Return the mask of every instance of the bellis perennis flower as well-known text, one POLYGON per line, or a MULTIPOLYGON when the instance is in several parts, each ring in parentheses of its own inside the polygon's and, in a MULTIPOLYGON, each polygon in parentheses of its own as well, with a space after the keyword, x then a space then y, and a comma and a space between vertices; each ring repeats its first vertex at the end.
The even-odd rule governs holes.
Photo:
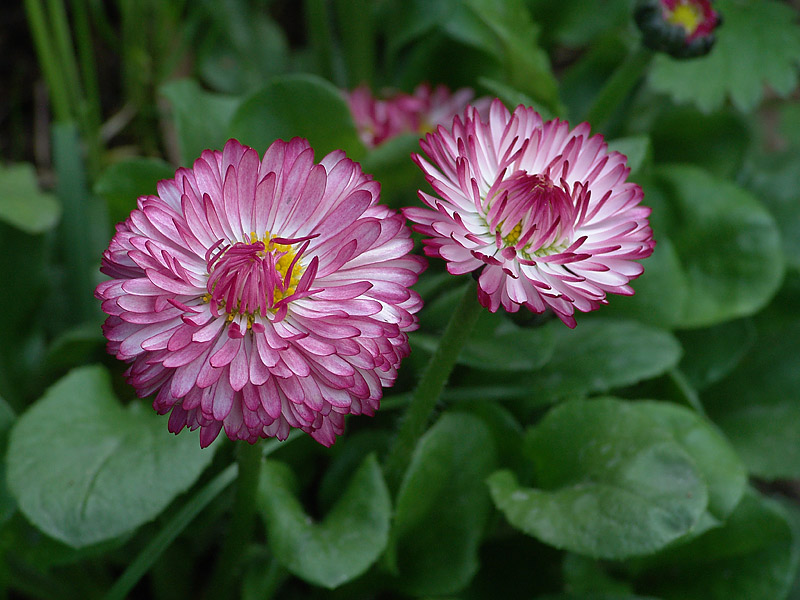
MULTIPOLYGON (((449 123, 455 115, 463 111, 474 95, 473 89, 465 88, 452 92, 445 85, 439 85, 434 88, 427 84, 420 84, 412 94, 399 93, 383 98, 375 98, 367 86, 363 85, 347 94, 347 101, 360 136, 366 147, 374 148, 389 139, 405 133, 425 134, 440 124, 449 123)), ((484 110, 488 110, 489 99, 478 99, 472 104, 484 110)))
POLYGON ((339 150, 328 155, 317 165, 308 142, 299 138, 273 143, 260 161, 257 152, 231 139, 222 151, 205 151, 190 169, 178 169, 174 179, 158 182, 158 196, 143 196, 129 218, 119 226, 103 258, 102 271, 114 279, 101 283, 95 292, 108 316, 104 329, 111 353, 131 364, 126 376, 142 398, 155 393, 154 408, 161 414, 170 413, 169 431, 200 427, 201 446, 211 444, 223 426, 228 437, 253 442, 264 436, 285 439, 292 427, 306 431, 322 444, 330 445, 343 430, 345 414, 374 414, 385 386, 393 385, 399 363, 409 352, 407 332, 414 329, 421 300, 410 288, 424 267, 424 260, 409 255, 413 245, 402 216, 378 203, 379 186, 339 150))
POLYGON ((513 313, 524 307, 538 313, 550 308, 570 327, 575 327, 574 311, 592 311, 607 302, 606 293, 633 294, 628 283, 644 271, 636 260, 650 256, 654 243, 648 221, 650 209, 639 205, 643 195, 640 186, 626 181, 629 171, 624 154, 609 151, 601 135, 591 136, 586 122, 571 130, 566 122, 555 120, 544 123, 535 110, 521 106, 511 113, 496 99, 485 122, 474 108, 468 106, 463 117, 455 117, 451 130, 440 127, 420 143, 430 161, 417 154, 414 158, 439 197, 420 192, 420 198, 430 208, 405 208, 405 215, 417 224, 414 229, 429 237, 424 240, 426 254, 445 258, 450 274, 475 273, 478 277, 480 303, 494 312, 501 306, 513 313))

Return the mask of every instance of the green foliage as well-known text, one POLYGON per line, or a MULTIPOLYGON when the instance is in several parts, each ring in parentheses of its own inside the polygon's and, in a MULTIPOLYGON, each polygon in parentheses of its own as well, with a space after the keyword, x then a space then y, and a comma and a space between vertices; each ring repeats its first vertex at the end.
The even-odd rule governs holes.
POLYGON ((797 484, 800 474, 800 115, 797 97, 800 35, 796 4, 779 0, 716 0, 724 20, 709 56, 682 62, 640 51, 629 0, 307 0, 243 0, 76 2, 25 0, 57 123, 48 132, 33 127, 22 45, 13 43, 8 60, 19 61, 0 128, 0 237, 6 294, 0 338, 0 596, 73 600, 205 596, 256 599, 417 597, 444 600, 797 600, 800 596, 800 508, 797 484), (537 109, 546 118, 587 119, 628 162, 630 180, 642 184, 656 243, 631 296, 611 294, 594 315, 578 314, 575 330, 549 315, 482 311, 463 346, 441 340, 470 276, 452 277, 435 257, 415 287, 424 301, 411 349, 374 418, 351 417, 334 447, 325 449, 301 431, 237 452, 223 441, 203 451, 191 431, 174 437, 143 400, 121 405, 130 394, 121 365, 106 355, 94 289, 112 223, 126 220, 140 196, 157 193, 157 182, 233 137, 262 153, 276 138, 306 137, 320 158, 341 148, 381 185, 381 201, 395 209, 419 205, 418 190, 431 191, 414 161, 424 129, 364 147, 343 93, 364 81, 377 94, 442 83, 537 109), (448 385, 421 422, 408 469, 394 469, 390 459, 418 383, 433 353, 458 355, 448 385), (207 568, 238 540, 237 555, 219 592, 207 568), (246 534, 242 529, 246 507, 259 518, 246 534))
POLYGON ((788 95, 798 82, 797 66, 800 61, 800 28, 797 23, 797 14, 791 7, 775 0, 718 0, 714 6, 723 14, 724 22, 717 32, 717 41, 711 53, 704 57, 692 60, 680 61, 661 55, 657 57, 649 78, 650 85, 657 90, 668 94, 678 103, 691 102, 706 113, 721 108, 729 98, 737 109, 746 112, 753 110, 761 100, 766 85, 782 97, 788 95))
POLYGON ((157 194, 156 186, 158 181, 173 178, 175 174, 175 168, 162 159, 152 158, 131 158, 123 160, 108 167, 100 176, 94 186, 94 192, 105 199, 109 209, 111 221, 115 223, 124 221, 137 206, 137 199, 141 196, 157 194))
POLYGON ((241 101, 239 98, 205 91, 192 79, 181 79, 164 84, 160 89, 160 93, 169 100, 176 130, 181 161, 181 166, 190 167, 192 162, 198 158, 204 149, 221 150, 228 137, 228 130, 232 118, 241 101))
POLYGON ((61 206, 51 194, 40 191, 33 166, 28 164, 18 164, 0 168, 0 189, 4 190, 0 198, 0 220, 30 234, 38 234, 52 229, 58 222, 61 212, 61 206))
POLYGON ((214 450, 200 450, 197 436, 189 434, 175 438, 168 433, 162 419, 136 402, 123 408, 113 394, 108 373, 102 367, 90 366, 74 370, 51 387, 44 396, 19 417, 11 430, 7 455, 9 488, 23 514, 43 532, 75 548, 81 548, 123 535, 156 517, 176 496, 189 488, 208 465, 214 450))
POLYGON ((363 146, 356 131, 348 108, 339 90, 321 78, 308 75, 290 75, 273 79, 265 87, 246 98, 233 116, 229 134, 243 143, 258 148, 261 153, 276 139, 288 140, 296 136, 307 138, 315 150, 317 161, 333 150, 342 149, 354 160, 359 160, 364 154, 363 146))
POLYGON ((670 204, 663 208, 668 214, 667 234, 674 243, 686 274, 689 294, 679 326, 687 328, 707 326, 754 313, 766 305, 779 288, 783 276, 784 262, 779 233, 773 218, 753 196, 743 189, 727 181, 718 179, 695 167, 674 165, 661 167, 656 171, 658 181, 665 191, 670 204))
POLYGON ((466 586, 478 568, 478 547, 489 515, 490 503, 484 480, 496 465, 496 455, 491 435, 482 421, 467 414, 448 413, 442 416, 419 441, 397 496, 391 551, 398 575, 394 585, 412 595, 440 595, 454 593, 466 586))
POLYGON ((568 397, 600 392, 606 392, 614 388, 630 385, 666 372, 677 364, 681 355, 680 345, 669 332, 641 324, 637 322, 599 318, 584 319, 574 330, 567 329, 559 322, 550 322, 544 327, 551 330, 556 342, 552 358, 542 369, 525 375, 531 398, 538 404, 568 397))
MULTIPOLYGON (((609 398, 589 401, 576 400, 564 403, 551 410, 541 422, 528 432, 527 451, 536 466, 536 489, 521 486, 512 472, 504 471, 494 472, 489 481, 493 500, 513 526, 556 547, 599 558, 618 559, 652 553, 690 532, 708 506, 709 494, 701 469, 691 455, 708 451, 699 443, 691 446, 673 436, 673 424, 663 421, 670 413, 660 412, 657 405, 628 403, 609 398)), ((713 451, 720 441, 708 435, 709 445, 713 451)), ((689 412, 677 415, 679 420, 690 419, 689 412)))
POLYGON ((647 562, 647 567, 636 573, 639 583, 665 600, 726 600, 732 598, 746 598, 750 600, 768 600, 785 597, 792 582, 797 565, 796 550, 792 548, 792 531, 782 510, 774 503, 751 491, 745 495, 737 508, 723 527, 711 530, 687 544, 673 548, 647 562))
POLYGON ((360 575, 374 563, 385 548, 388 538, 391 509, 391 500, 375 455, 369 455, 355 473, 339 499, 322 521, 315 523, 306 513, 293 492, 293 474, 284 464, 268 460, 262 467, 258 495, 258 506, 265 523, 272 550, 277 560, 291 572, 306 581, 329 588, 335 588, 360 575))
POLYGON ((6 464, 5 457, 8 435, 15 419, 15 415, 13 411, 6 401, 0 397, 0 456, 2 456, 2 463, 0 463, 0 525, 8 520, 16 509, 16 503, 13 497, 10 493, 6 481, 6 464))
POLYGON ((800 320, 795 318, 794 322, 783 327, 778 331, 760 334, 732 374, 702 393, 703 402, 711 417, 717 422, 736 448, 752 474, 768 479, 800 477, 800 371, 797 367, 797 358, 800 354, 800 320))

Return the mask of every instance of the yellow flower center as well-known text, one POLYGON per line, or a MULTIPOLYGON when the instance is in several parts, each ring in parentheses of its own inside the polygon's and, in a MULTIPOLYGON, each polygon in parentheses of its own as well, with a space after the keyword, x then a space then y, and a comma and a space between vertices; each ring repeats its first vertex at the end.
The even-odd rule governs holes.
POLYGON ((703 20, 703 15, 699 7, 690 3, 681 2, 677 5, 672 13, 667 16, 667 20, 669 23, 683 27, 688 34, 692 34, 703 20))

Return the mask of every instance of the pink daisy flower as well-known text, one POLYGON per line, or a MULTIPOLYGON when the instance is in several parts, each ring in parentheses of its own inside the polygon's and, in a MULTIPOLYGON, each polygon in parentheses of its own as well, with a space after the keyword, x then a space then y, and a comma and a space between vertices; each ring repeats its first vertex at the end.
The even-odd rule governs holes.
MULTIPOLYGON (((406 133, 417 133, 421 135, 433 130, 436 126, 450 122, 454 116, 462 111, 474 97, 474 91, 466 87, 452 93, 446 85, 439 85, 434 88, 427 84, 420 84, 412 94, 398 93, 386 98, 375 98, 367 86, 363 85, 347 94, 347 100, 355 123, 364 144, 371 149, 391 138, 406 133)), ((473 104, 485 112, 489 108, 489 98, 477 99, 473 104)))
POLYGON ((624 155, 609 151, 601 135, 590 136, 587 122, 571 130, 567 122, 555 120, 544 123, 533 109, 520 106, 511 113, 496 99, 485 122, 474 108, 468 106, 463 117, 455 117, 451 130, 440 127, 420 143, 431 162, 419 155, 413 156, 439 198, 420 191, 420 198, 429 208, 406 208, 403 213, 417 224, 413 228, 424 235, 425 254, 445 258, 450 274, 476 273, 480 303, 494 313, 500 306, 512 313, 524 306, 537 314, 551 308, 569 327, 575 327, 574 310, 591 311, 606 303, 606 293, 634 294, 628 283, 644 271, 637 261, 650 255, 655 243, 647 220, 651 209, 639 205, 643 195, 640 186, 626 181, 629 172, 624 155))
POLYGON ((174 179, 157 183, 158 196, 143 196, 129 218, 119 226, 104 255, 101 270, 113 278, 97 286, 96 294, 108 316, 104 326, 110 352, 131 365, 126 374, 141 398, 155 393, 154 408, 161 414, 170 413, 169 431, 200 428, 201 446, 211 444, 223 426, 228 437, 253 442, 262 437, 285 439, 292 427, 301 429, 326 446, 343 432, 345 414, 375 414, 384 388, 394 383, 400 362, 409 352, 407 332, 416 328, 421 299, 410 288, 424 268, 424 259, 408 255, 414 245, 402 216, 378 203, 380 187, 340 150, 330 153, 317 164, 307 140, 274 141, 261 161, 256 151, 231 139, 222 151, 204 151, 191 169, 177 169, 174 179))

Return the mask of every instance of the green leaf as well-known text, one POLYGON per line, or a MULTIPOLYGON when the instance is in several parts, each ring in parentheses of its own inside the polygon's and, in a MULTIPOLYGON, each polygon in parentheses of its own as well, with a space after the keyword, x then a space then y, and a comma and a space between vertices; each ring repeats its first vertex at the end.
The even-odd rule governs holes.
POLYGON ((239 98, 208 92, 202 89, 196 81, 189 79, 183 79, 166 83, 159 88, 159 92, 169 100, 177 132, 182 166, 189 166, 207 149, 222 149, 228 138, 228 131, 231 120, 240 102, 239 98))
POLYGON ((673 243, 666 234, 656 232, 657 243, 652 255, 644 261, 644 273, 632 283, 635 292, 634 296, 610 295, 608 308, 601 309, 605 315, 633 319, 649 325, 670 329, 679 323, 684 312, 688 294, 687 279, 673 243))
POLYGON ((684 347, 684 356, 680 364, 680 369, 688 378, 695 389, 702 390, 725 377, 738 365, 756 339, 756 330, 750 319, 739 319, 710 327, 679 332, 678 337, 684 347))
POLYGON ((33 165, 22 163, 0 168, 0 189, 4 190, 0 196, 0 220, 9 224, 29 234, 38 234, 50 230, 58 223, 61 213, 61 206, 53 195, 40 191, 33 165))
POLYGON ((658 168, 657 179, 671 200, 671 220, 668 233, 674 243, 688 280, 689 297, 680 326, 686 328, 703 327, 755 313, 767 303, 777 291, 783 276, 784 262, 779 233, 772 217, 750 193, 727 181, 718 179, 695 167, 674 165, 658 168))
POLYGON ((736 507, 745 491, 747 480, 747 473, 742 462, 727 439, 710 423, 693 411, 678 405, 666 402, 640 401, 632 405, 649 418, 661 424, 691 457, 696 465, 708 489, 708 511, 715 520, 722 521, 727 518, 736 507))
POLYGON ((454 593, 466 586, 478 568, 478 548, 490 509, 490 502, 484 480, 495 466, 495 450, 491 435, 481 420, 468 414, 449 413, 442 416, 419 441, 398 493, 393 534, 395 556, 399 574, 395 585, 406 593, 414 595, 438 595, 454 593))
POLYGON ((551 331, 555 338, 555 346, 551 360, 541 369, 524 377, 531 389, 530 396, 537 405, 571 396, 606 391, 655 377, 673 368, 679 361, 682 349, 677 341, 669 332, 631 321, 592 318, 580 321, 576 329, 568 329, 561 322, 551 321, 543 329, 551 331))
MULTIPOLYGON (((529 371, 540 367, 550 360, 554 350, 555 337, 551 328, 522 328, 517 326, 501 313, 491 313, 483 310, 467 342, 462 349, 457 362, 475 369, 506 372, 529 371)), ((413 334, 414 344, 432 353, 438 346, 438 336, 427 334, 413 334)))
POLYGON ((156 184, 161 180, 174 178, 175 172, 175 167, 158 158, 145 158, 137 157, 123 160, 108 167, 99 177, 94 186, 94 193, 106 199, 111 219, 114 223, 125 220, 133 209, 137 208, 137 199, 141 196, 157 194, 156 184))
POLYGON ((360 160, 366 151, 358 136, 348 107, 340 91, 323 79, 310 75, 288 75, 273 79, 263 88, 244 100, 233 117, 230 129, 230 135, 262 152, 276 139, 288 140, 296 136, 306 138, 314 149, 318 160, 330 152, 339 149, 343 149, 352 160, 360 160))
POLYGON ((731 375, 703 392, 702 400, 709 415, 724 431, 753 475, 767 479, 800 477, 800 370, 797 358, 800 354, 800 320, 795 319, 794 323, 785 326, 780 330, 759 336, 754 344, 731 375))
POLYGON ((16 417, 12 409, 4 399, 0 396, 0 458, 0 488, 0 524, 5 523, 13 514, 16 510, 16 503, 13 497, 10 493, 6 481, 6 470, 7 470, 5 457, 8 434, 13 424, 16 417))
POLYGON ((776 600, 785 598, 793 579, 796 563, 793 556, 791 528, 779 506, 750 490, 723 527, 711 530, 687 544, 673 548, 647 561, 648 568, 637 577, 637 589, 646 589, 666 600, 729 600, 735 598, 745 598, 749 600, 776 600))
POLYGON ((706 57, 681 61, 662 55, 657 56, 650 71, 650 84, 655 90, 669 94, 677 103, 692 102, 704 112, 710 112, 721 107, 728 97, 739 110, 749 111, 758 105, 767 86, 780 96, 787 96, 797 85, 797 66, 800 61, 800 28, 797 24, 797 13, 792 7, 773 0, 718 0, 714 7, 723 14, 724 22, 717 32, 717 43, 706 57))
POLYGON ((720 177, 734 178, 741 172, 742 164, 751 142, 746 119, 731 109, 708 114, 704 114, 689 106, 676 106, 669 105, 665 110, 661 110, 647 129, 653 144, 655 161, 659 163, 686 163, 701 167, 720 177))
POLYGON ((522 487, 510 471, 497 471, 489 480, 493 501, 513 526, 555 547, 598 558, 616 559, 652 553, 686 534, 696 525, 707 506, 708 497, 702 474, 692 459, 665 427, 634 404, 607 398, 596 400, 573 400, 555 407, 528 434, 528 449, 537 469, 539 489, 522 487))
POLYGON ((772 214, 780 231, 784 255, 788 266, 800 271, 800 142, 797 146, 779 154, 772 153, 755 156, 746 165, 743 176, 744 184, 759 198, 772 214))
POLYGON ((73 370, 55 384, 18 419, 11 433, 7 457, 9 487, 23 513, 36 527, 56 539, 77 548, 108 540, 133 530, 157 516, 176 496, 190 487, 211 460, 214 451, 200 449, 196 434, 185 432, 176 437, 168 433, 165 419, 137 402, 123 408, 114 396, 108 372, 98 365, 73 370))
POLYGON ((270 546, 276 560, 292 573, 307 582, 329 588, 335 588, 361 575, 375 562, 387 545, 391 513, 391 499, 374 454, 369 454, 355 473, 339 499, 321 522, 314 522, 306 513, 293 491, 293 474, 285 464, 274 461, 266 461, 262 468, 258 492, 258 508, 265 522, 270 546))

